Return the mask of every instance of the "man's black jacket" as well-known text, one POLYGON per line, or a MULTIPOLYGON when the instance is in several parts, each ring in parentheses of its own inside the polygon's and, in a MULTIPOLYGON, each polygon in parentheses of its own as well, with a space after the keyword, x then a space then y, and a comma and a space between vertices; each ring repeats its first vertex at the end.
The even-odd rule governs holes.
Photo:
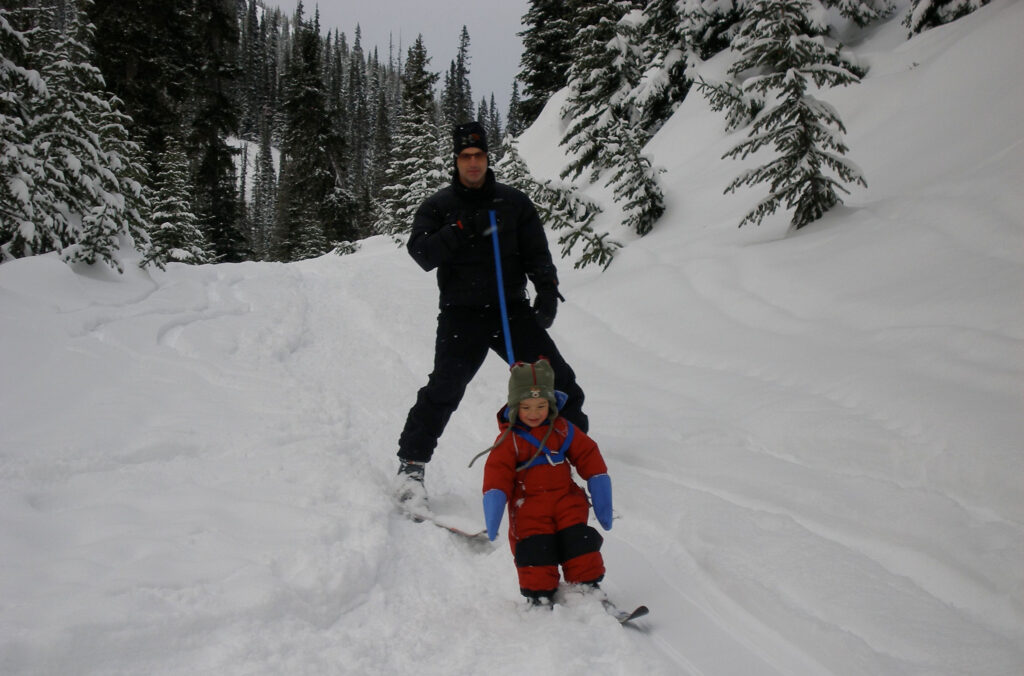
POLYGON ((557 287, 557 274, 539 217, 533 204, 523 192, 495 181, 493 172, 488 169, 484 186, 478 189, 466 188, 454 175, 452 183, 425 200, 415 214, 408 244, 409 253, 425 271, 436 269, 441 305, 485 306, 498 304, 497 281, 489 212, 495 210, 506 300, 512 302, 526 299, 526 279, 530 278, 536 289, 557 287))

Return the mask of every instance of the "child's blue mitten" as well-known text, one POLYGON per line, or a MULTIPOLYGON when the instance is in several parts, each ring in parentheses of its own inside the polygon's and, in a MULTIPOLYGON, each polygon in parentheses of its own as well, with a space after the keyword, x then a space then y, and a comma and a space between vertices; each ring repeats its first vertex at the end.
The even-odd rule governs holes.
POLYGON ((591 477, 587 482, 594 512, 597 519, 601 526, 607 531, 611 529, 613 518, 611 481, 608 474, 601 474, 591 477))
POLYGON ((484 493, 483 498, 483 507, 488 539, 493 542, 497 536, 498 530, 504 514, 507 498, 506 494, 502 491, 498 489, 491 489, 484 493))

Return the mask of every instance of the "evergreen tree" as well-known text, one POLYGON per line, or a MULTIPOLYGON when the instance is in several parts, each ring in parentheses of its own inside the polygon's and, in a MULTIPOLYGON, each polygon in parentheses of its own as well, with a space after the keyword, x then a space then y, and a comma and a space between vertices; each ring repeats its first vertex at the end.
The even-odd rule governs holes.
POLYGON ((605 143, 610 129, 617 124, 614 116, 631 113, 624 105, 625 97, 639 78, 639 66, 629 44, 623 39, 617 25, 630 7, 626 0, 605 1, 592 0, 579 3, 577 18, 580 28, 572 44, 573 62, 569 72, 569 98, 561 113, 571 121, 562 141, 573 157, 562 173, 563 179, 570 174, 577 178, 587 167, 591 169, 590 180, 596 181, 602 171, 615 165, 614 158, 605 152, 605 143))
POLYGON ((739 224, 759 223, 782 205, 794 211, 790 225, 797 230, 815 220, 841 201, 836 191, 848 192, 840 182, 824 172, 829 169, 842 181, 867 185, 858 169, 842 158, 847 150, 839 135, 846 132, 835 110, 806 92, 811 81, 818 87, 844 85, 859 82, 858 76, 846 68, 840 57, 838 48, 827 46, 822 34, 828 29, 811 18, 824 16, 816 0, 754 0, 734 46, 742 55, 730 71, 735 74, 751 71, 760 73, 745 83, 744 89, 777 101, 755 120, 747 139, 728 152, 724 157, 746 157, 766 146, 773 147, 779 156, 767 164, 743 173, 726 188, 727 193, 746 185, 768 182, 770 192, 739 224))
POLYGON ((648 0, 642 20, 620 28, 627 36, 630 41, 639 46, 643 74, 629 96, 630 104, 638 110, 640 127, 652 134, 667 120, 687 94, 691 83, 686 74, 687 61, 685 40, 682 35, 684 19, 681 9, 682 5, 678 0, 648 0))
POLYGON ((680 0, 678 6, 682 21, 679 30, 682 43, 686 45, 692 60, 705 60, 722 51, 729 48, 739 29, 751 0, 680 0))
POLYGON ((456 59, 452 61, 445 77, 441 98, 441 106, 444 126, 450 127, 476 118, 469 76, 469 48, 470 40, 467 28, 463 26, 460 35, 460 40, 456 59))
MULTIPOLYGON (((65 261, 91 264, 101 261, 122 272, 120 253, 122 240, 129 240, 142 250, 149 244, 143 216, 149 208, 144 186, 145 170, 138 160, 140 149, 129 140, 126 126, 131 120, 118 110, 118 100, 105 91, 102 77, 91 61, 92 24, 82 21, 79 2, 63 0, 49 6, 41 6, 20 13, 24 20, 33 14, 31 38, 21 43, 14 29, 9 33, 42 81, 21 88, 20 109, 22 124, 14 128, 13 140, 24 155, 10 167, 17 172, 5 183, 15 186, 16 204, 0 206, 0 211, 14 211, 18 227, 3 227, 3 258, 57 251, 65 261)), ((16 76, 33 78, 30 70, 13 70, 16 76)))
POLYGON ((277 193, 277 180, 271 146, 272 134, 269 115, 264 114, 261 118, 259 148, 256 159, 255 174, 253 181, 253 196, 250 210, 252 227, 250 239, 250 246, 255 260, 267 260, 271 253, 271 243, 276 211, 277 193))
MULTIPOLYGON (((503 136, 502 131, 502 122, 499 109, 498 110, 494 94, 492 92, 483 123, 490 141, 490 156, 492 161, 496 162, 500 160, 503 154, 503 148, 501 141, 503 136)), ((483 106, 483 99, 481 103, 483 106)))
POLYGON ((140 141, 153 169, 163 150, 164 140, 184 127, 187 101, 192 97, 193 77, 188 68, 195 58, 192 20, 193 0, 134 0, 130 4, 120 0, 94 0, 87 10, 95 29, 96 64, 103 74, 106 87, 122 101, 124 112, 133 119, 132 135, 140 141))
POLYGON ((31 27, 26 10, 0 7, 0 263, 15 258, 51 250, 62 245, 46 231, 44 220, 48 211, 55 208, 56 197, 52 193, 46 179, 41 150, 36 140, 29 135, 32 111, 49 96, 49 89, 37 70, 28 65, 32 46, 26 33, 31 27))
POLYGON ((467 27, 463 25, 460 35, 458 51, 454 66, 454 86, 453 117, 449 122, 456 124, 472 119, 473 107, 473 98, 469 79, 470 67, 470 58, 469 51, 470 39, 467 27))
POLYGON ((550 180, 540 181, 533 177, 519 154, 516 140, 511 138, 503 158, 496 163, 495 171, 500 173, 505 182, 525 192, 531 199, 537 208, 541 221, 559 233, 558 243, 561 248, 561 257, 568 257, 579 243, 583 247, 573 267, 580 268, 596 263, 604 268, 610 264, 615 252, 620 246, 617 242, 607 241, 607 233, 597 234, 591 225, 601 210, 597 204, 581 196, 568 184, 559 185, 550 180))
POLYGON ((537 118, 550 97, 567 85, 570 65, 573 57, 571 50, 567 49, 574 35, 573 18, 578 0, 532 0, 529 9, 522 19, 522 24, 527 27, 518 35, 523 39, 523 51, 517 80, 523 84, 522 100, 518 109, 519 123, 524 128, 530 125, 537 118))
POLYGON ((894 8, 893 0, 825 0, 826 6, 836 7, 843 16, 852 20, 859 26, 864 27, 881 19, 890 14, 894 8))
POLYGON ((408 232, 415 209, 431 194, 443 184, 444 177, 438 165, 438 126, 435 117, 433 88, 439 76, 426 70, 430 61, 423 43, 422 36, 418 36, 413 46, 409 48, 402 80, 402 110, 392 150, 392 158, 385 176, 378 203, 378 218, 375 228, 377 232, 394 235, 408 232))
POLYGON ((647 234, 664 211, 663 195, 656 179, 658 171, 652 167, 649 159, 642 155, 642 149, 651 135, 640 124, 641 114, 632 95, 641 78, 643 57, 640 35, 644 17, 627 2, 608 3, 593 2, 580 12, 584 27, 579 30, 579 42, 574 45, 575 58, 570 71, 569 98, 563 111, 571 120, 563 142, 574 156, 562 173, 563 178, 571 174, 576 177, 589 167, 591 182, 605 174, 607 184, 612 186, 616 202, 622 202, 627 222, 640 236, 647 234))
POLYGON ((508 117, 505 129, 505 133, 508 137, 517 138, 525 129, 527 125, 523 118, 522 109, 518 81, 513 81, 513 86, 508 111, 508 117))
POLYGON ((322 76, 321 46, 318 19, 308 22, 303 19, 301 0, 295 14, 292 48, 287 66, 283 106, 285 127, 281 150, 276 222, 272 246, 274 259, 290 261, 319 256, 331 249, 330 242, 356 239, 350 235, 352 198, 345 190, 344 139, 330 124, 322 76))
POLYGON ((371 124, 367 86, 367 65, 361 42, 361 31, 357 25, 353 45, 348 58, 346 97, 344 112, 346 122, 345 129, 345 148, 347 157, 346 174, 348 189, 356 198, 357 223, 363 224, 364 228, 352 233, 356 236, 368 229, 369 212, 371 208, 367 182, 368 160, 370 154, 371 124))
POLYGON ((189 162, 182 145, 175 137, 171 137, 166 144, 167 149, 162 156, 162 165, 156 177, 151 217, 151 235, 152 245, 144 260, 162 268, 168 262, 177 262, 198 264, 210 262, 206 242, 190 204, 191 190, 189 162))
POLYGON ((910 10, 904 20, 904 25, 908 27, 912 36, 925 30, 952 22, 974 11, 987 4, 989 0, 913 0, 910 10))
POLYGON ((201 225, 217 259, 232 262, 244 260, 247 255, 245 238, 240 228, 239 200, 234 161, 235 150, 226 143, 226 136, 237 134, 238 124, 234 95, 237 67, 238 25, 234 0, 194 0, 192 72, 193 84, 188 138, 189 152, 194 161, 194 181, 196 188, 195 210, 201 221, 201 225))

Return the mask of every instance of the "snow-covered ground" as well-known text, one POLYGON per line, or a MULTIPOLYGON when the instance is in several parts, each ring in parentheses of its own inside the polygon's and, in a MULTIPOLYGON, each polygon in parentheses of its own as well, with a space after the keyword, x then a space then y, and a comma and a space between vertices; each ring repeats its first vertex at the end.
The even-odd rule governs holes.
MULTIPOLYGON (((785 216, 755 228, 734 226, 760 193, 724 198, 721 190, 744 166, 719 157, 737 141, 697 95, 690 98, 650 145, 667 191, 668 212, 651 235, 628 243, 605 273, 560 264, 566 298, 553 332, 587 392, 592 431, 611 467, 618 518, 605 543, 608 593, 624 605, 645 601, 653 612, 633 629, 621 629, 592 599, 570 598, 552 613, 524 610, 506 544, 472 548, 443 531, 399 517, 389 496, 397 435, 431 362, 436 298, 433 280, 387 239, 369 240, 358 254, 290 264, 172 265, 165 273, 69 268, 50 255, 0 266, 0 674, 405 674, 1006 675, 1024 673, 1024 164, 1024 3, 999 0, 959 22, 907 42, 897 20, 855 38, 849 46, 873 70, 858 87, 826 92, 847 125, 850 156, 869 180, 821 222, 785 237, 785 216)), ((496 355, 485 365, 450 425, 427 476, 436 506, 478 516, 481 465, 465 465, 494 438, 493 415, 503 399, 507 369, 496 355)), ((560 169, 559 123, 551 106, 520 146, 533 169, 553 175, 560 169)))

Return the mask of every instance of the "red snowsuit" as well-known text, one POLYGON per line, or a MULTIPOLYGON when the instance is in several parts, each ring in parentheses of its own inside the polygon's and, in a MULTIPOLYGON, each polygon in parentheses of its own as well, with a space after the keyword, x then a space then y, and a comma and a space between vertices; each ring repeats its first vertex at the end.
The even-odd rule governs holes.
MULTIPOLYGON (((547 595, 557 590, 559 579, 558 564, 562 566, 565 579, 569 583, 597 582, 603 577, 605 570, 600 551, 602 536, 587 523, 590 510, 586 493, 572 478, 570 463, 585 481, 608 470, 596 443, 581 430, 560 416, 552 423, 546 423, 532 429, 520 422, 490 454, 484 467, 483 492, 499 489, 508 497, 509 540, 516 564, 522 593, 527 596, 547 595), (546 451, 528 468, 517 471, 517 467, 529 462, 539 448, 522 435, 533 435, 535 442, 542 440, 550 424, 555 427, 544 445, 546 451)), ((504 431, 510 424, 499 415, 499 427, 504 431)))

